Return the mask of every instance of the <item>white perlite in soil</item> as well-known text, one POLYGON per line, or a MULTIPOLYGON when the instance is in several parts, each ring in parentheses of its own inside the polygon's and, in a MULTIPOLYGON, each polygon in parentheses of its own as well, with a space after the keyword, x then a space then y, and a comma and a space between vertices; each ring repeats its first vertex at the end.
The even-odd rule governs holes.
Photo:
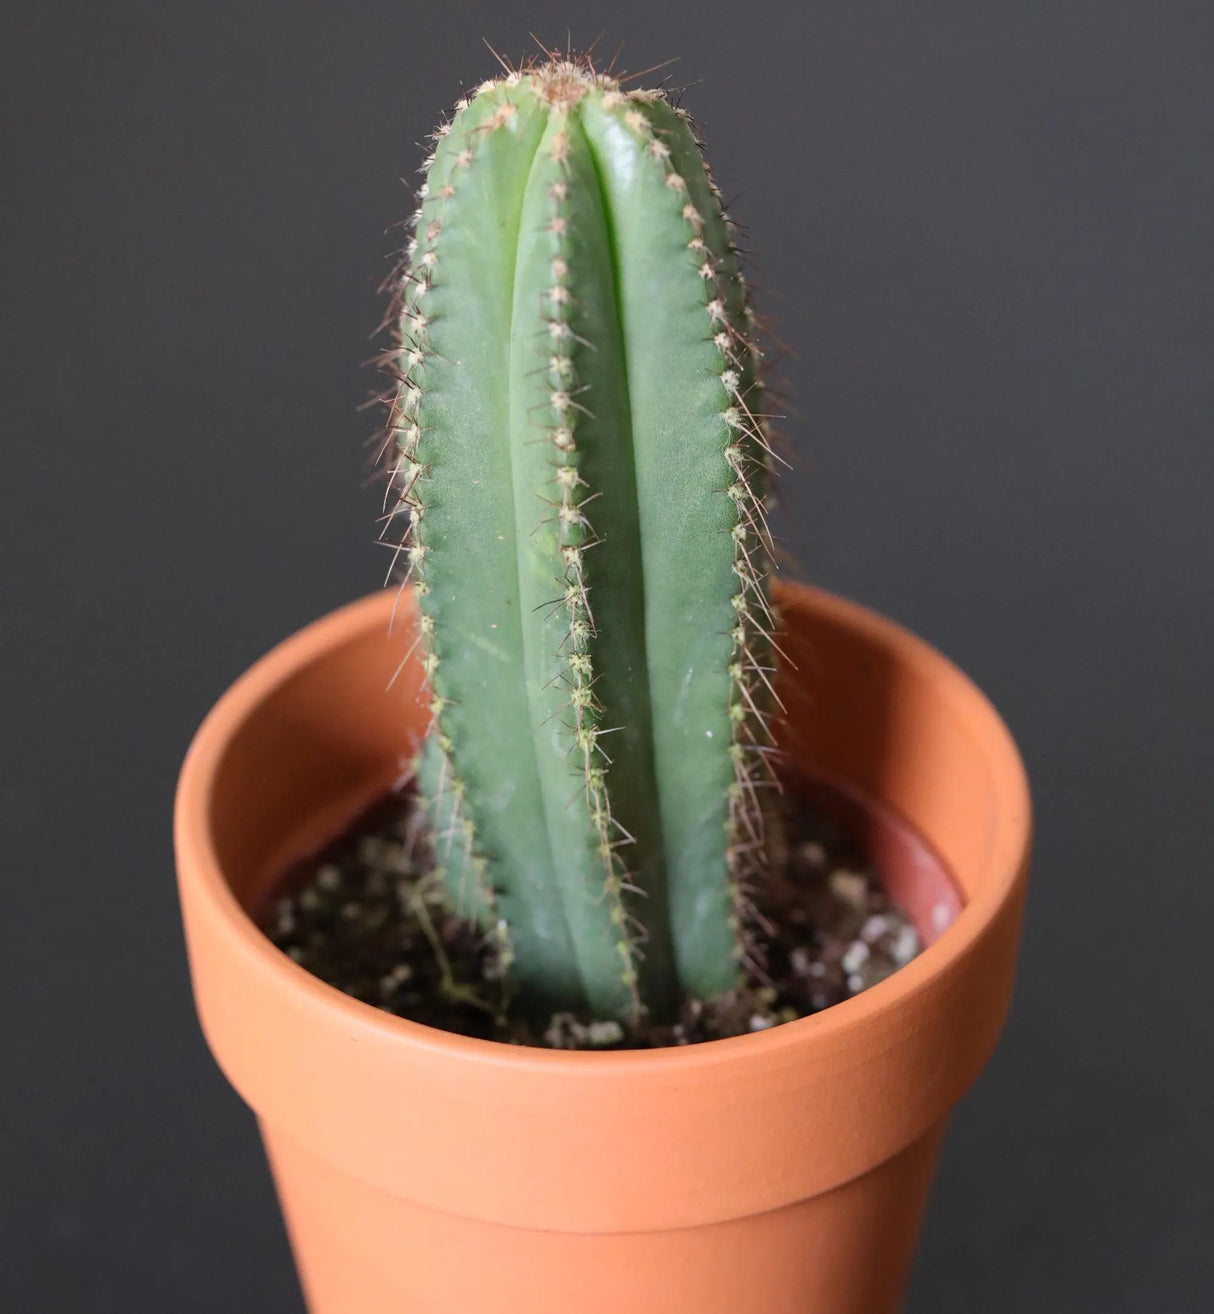
POLYGON ((820 1011, 870 987, 913 959, 920 950, 919 936, 905 914, 888 900, 877 877, 845 835, 829 818, 805 806, 791 789, 785 795, 779 865, 785 874, 763 895, 760 911, 771 932, 759 948, 764 969, 720 1001, 686 1000, 676 1021, 628 1033, 620 1023, 561 1013, 542 1019, 528 1018, 512 1004, 490 947, 477 930, 446 907, 420 819, 409 793, 389 797, 358 819, 343 836, 287 875, 284 894, 271 909, 265 929, 275 944, 308 971, 348 994, 385 1011, 446 1030, 514 1043, 564 1048, 642 1048, 686 1044, 762 1030, 820 1011))

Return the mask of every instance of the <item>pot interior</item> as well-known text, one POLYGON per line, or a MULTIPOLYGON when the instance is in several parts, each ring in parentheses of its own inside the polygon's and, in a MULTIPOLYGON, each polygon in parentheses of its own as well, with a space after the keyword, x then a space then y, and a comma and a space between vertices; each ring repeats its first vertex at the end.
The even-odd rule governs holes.
MULTIPOLYGON (((931 688, 930 673, 906 658, 900 632, 882 622, 856 625, 848 615, 801 605, 801 590, 782 601, 787 624, 780 643, 789 657, 777 677, 787 711, 780 740, 798 791, 849 832, 880 874, 890 898, 908 913, 926 946, 938 939, 973 892, 961 889, 953 874, 980 871, 990 829, 979 801, 988 790, 981 753, 954 717, 943 715, 946 690, 931 688), (972 783, 974 800, 957 797, 958 781, 972 783)), ((284 871, 328 842, 399 780, 425 724, 418 662, 402 660, 411 645, 411 616, 398 616, 397 634, 388 634, 386 599, 371 599, 352 608, 362 623, 340 613, 300 637, 332 627, 334 642, 313 641, 310 660, 294 664, 252 703, 217 764, 210 810, 211 833, 220 867, 240 905, 255 919, 284 871)), ((297 637, 278 651, 284 658, 297 637)))

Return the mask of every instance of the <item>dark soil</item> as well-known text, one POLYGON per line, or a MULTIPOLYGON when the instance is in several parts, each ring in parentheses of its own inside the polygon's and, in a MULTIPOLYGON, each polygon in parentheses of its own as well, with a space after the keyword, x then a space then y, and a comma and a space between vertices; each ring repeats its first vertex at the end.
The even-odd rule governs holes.
POLYGON ((536 1024, 511 1006, 490 945, 477 930, 446 907, 437 884, 423 823, 408 794, 390 796, 357 819, 344 835, 287 874, 284 895, 270 908, 265 929, 276 945, 313 974, 351 996, 393 1014, 448 1031, 513 1043, 565 1048, 644 1048, 693 1043, 756 1031, 820 1011, 871 986, 911 960, 920 950, 919 936, 905 915, 888 901, 877 878, 846 834, 820 811, 811 810, 789 789, 784 804, 785 878, 762 899, 761 915, 770 930, 762 950, 765 974, 712 1004, 688 1000, 675 1024, 649 1027, 630 1035, 619 1024, 559 1013, 536 1024))

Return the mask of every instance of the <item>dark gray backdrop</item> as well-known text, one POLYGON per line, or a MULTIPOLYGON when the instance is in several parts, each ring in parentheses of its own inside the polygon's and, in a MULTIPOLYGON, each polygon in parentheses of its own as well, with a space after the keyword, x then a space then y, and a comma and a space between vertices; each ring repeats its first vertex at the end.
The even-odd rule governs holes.
POLYGON ((385 559, 371 541, 376 494, 360 487, 367 421, 356 414, 390 224, 406 214, 419 140, 460 90, 494 70, 480 37, 518 55, 532 29, 552 42, 621 41, 631 69, 682 56, 669 75, 707 131, 718 177, 760 254, 759 281, 796 357, 786 371, 802 414, 789 425, 800 467, 785 483, 785 536, 811 578, 883 609, 936 641, 991 692, 1025 747, 1039 808, 1039 846, 1016 1010, 1000 1054, 955 1119, 910 1296, 910 1314, 1166 1314, 1214 1307, 1214 1122, 1210 1110, 1212 622, 1211 421, 1214 6, 1201 2, 856 3, 454 3, 116 3, 21 5, 4 20, 3 426, 0 430, 3 906, 3 1221, 0 1308, 70 1314, 301 1310, 253 1122, 214 1069, 192 1019, 171 871, 168 818, 175 770, 193 727, 226 682, 284 633, 377 583, 385 559))

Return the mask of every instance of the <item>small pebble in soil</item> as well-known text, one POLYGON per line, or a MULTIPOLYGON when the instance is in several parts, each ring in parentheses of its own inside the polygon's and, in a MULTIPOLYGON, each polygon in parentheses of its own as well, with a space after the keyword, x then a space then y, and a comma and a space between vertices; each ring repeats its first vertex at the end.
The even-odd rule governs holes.
POLYGON ((817 1012, 871 987, 913 959, 921 947, 914 925, 886 897, 875 874, 845 834, 828 817, 809 809, 791 788, 785 792, 781 829, 782 875, 762 897, 760 910, 771 931, 761 949, 765 977, 747 981, 720 1001, 686 1000, 675 1021, 629 1033, 619 1022, 559 1013, 538 1021, 511 1007, 493 942, 447 907, 434 872, 423 820, 408 791, 383 799, 320 853, 293 868, 263 920, 269 938, 302 967, 347 994, 384 1011, 445 1030, 512 1043, 567 1049, 645 1048, 687 1044, 756 1032, 817 1012))

